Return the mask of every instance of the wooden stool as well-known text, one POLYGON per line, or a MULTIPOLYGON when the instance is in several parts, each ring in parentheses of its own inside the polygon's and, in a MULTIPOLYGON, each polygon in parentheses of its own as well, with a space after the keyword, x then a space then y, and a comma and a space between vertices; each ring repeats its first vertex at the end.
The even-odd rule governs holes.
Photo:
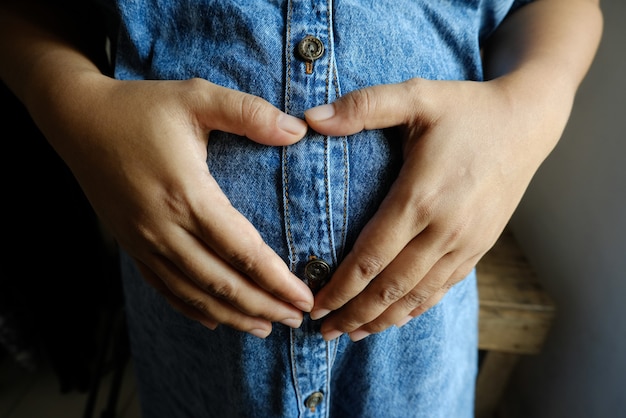
POLYGON ((538 283, 535 273, 523 254, 511 232, 507 228, 494 246, 481 260, 477 266, 477 275, 480 304, 479 317, 479 349, 483 355, 477 379, 476 396, 476 418, 492 418, 496 416, 496 412, 510 376, 521 355, 538 354, 541 349, 555 314, 554 302, 538 283))

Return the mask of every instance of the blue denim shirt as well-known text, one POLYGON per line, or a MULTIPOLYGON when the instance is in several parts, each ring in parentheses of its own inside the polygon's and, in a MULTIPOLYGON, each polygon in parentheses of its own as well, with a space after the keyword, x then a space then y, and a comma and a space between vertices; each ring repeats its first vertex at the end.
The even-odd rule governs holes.
MULTIPOLYGON (((326 343, 319 333, 319 323, 306 317, 301 329, 292 330, 279 324, 265 341, 221 326, 214 333, 176 313, 157 293, 144 284, 130 259, 124 258, 123 271, 134 361, 140 386, 142 408, 146 417, 360 417, 472 417, 477 355, 477 298, 474 274, 452 289, 437 306, 400 329, 393 328, 353 344, 346 336, 326 343)), ((511 0, 266 0, 108 0, 120 23, 116 40, 115 77, 122 79, 184 79, 198 76, 220 85, 260 96, 288 113, 301 117, 306 109, 332 101, 346 92, 372 85, 399 82, 413 78, 482 80, 480 50, 483 42, 512 10, 524 3, 511 0), (298 44, 311 35, 323 45, 324 53, 310 64, 297 55, 298 44)), ((312 257, 321 258, 335 269, 387 191, 401 164, 400 140, 392 130, 374 130, 347 137, 326 137, 311 131, 301 142, 287 147, 266 147, 232 135, 214 131, 209 141, 207 166, 235 207, 250 220, 296 275, 309 282, 303 270, 312 257)))

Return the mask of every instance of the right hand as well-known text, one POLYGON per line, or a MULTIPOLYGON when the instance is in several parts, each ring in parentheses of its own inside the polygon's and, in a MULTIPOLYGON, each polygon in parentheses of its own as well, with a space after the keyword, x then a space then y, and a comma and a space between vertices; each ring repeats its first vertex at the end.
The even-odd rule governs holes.
POLYGON ((206 163, 209 131, 216 130, 238 134, 265 145, 286 145, 299 141, 308 129, 302 120, 287 115, 260 98, 218 86, 201 79, 181 81, 119 81, 97 74, 79 76, 64 94, 61 105, 55 107, 40 125, 43 131, 73 172, 100 219, 122 248, 133 257, 146 281, 155 288, 180 312, 212 329, 221 324, 264 338, 271 332, 273 321, 297 328, 303 319, 303 311, 310 311, 313 305, 313 295, 305 284, 290 272, 285 263, 262 239, 259 233, 230 203, 209 172, 206 163))

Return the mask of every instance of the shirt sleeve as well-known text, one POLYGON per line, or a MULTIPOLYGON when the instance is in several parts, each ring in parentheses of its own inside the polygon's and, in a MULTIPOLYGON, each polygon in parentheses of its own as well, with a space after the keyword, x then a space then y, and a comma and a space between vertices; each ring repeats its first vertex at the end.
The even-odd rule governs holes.
POLYGON ((526 5, 533 2, 535 0, 515 0, 510 10, 509 9, 509 14, 526 5))

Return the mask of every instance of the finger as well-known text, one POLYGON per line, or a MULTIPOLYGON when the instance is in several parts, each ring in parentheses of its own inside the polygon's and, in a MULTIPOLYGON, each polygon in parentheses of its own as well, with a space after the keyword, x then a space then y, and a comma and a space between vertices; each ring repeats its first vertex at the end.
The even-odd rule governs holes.
MULTIPOLYGON (((291 289, 295 287, 297 302, 301 305, 307 304, 303 299, 308 298, 309 307, 312 295, 309 289, 302 281, 291 275, 281 259, 277 261, 284 266, 285 271, 283 275, 274 276, 272 271, 259 273, 260 278, 257 282, 235 268, 230 260, 221 257, 201 241, 181 229, 175 238, 171 254, 164 260, 155 267, 155 271, 167 284, 171 291, 182 299, 186 299, 199 310, 211 313, 212 306, 204 304, 203 295, 208 294, 227 303, 246 315, 280 322, 292 327, 298 327, 302 320, 302 310, 260 286, 259 281, 274 290, 274 292, 287 299, 291 296, 291 289), (188 282, 193 282, 193 287, 189 286, 188 282)), ((262 248, 269 248, 259 238, 262 248)), ((269 254, 261 253, 260 257, 269 258, 269 254)), ((243 235, 240 229, 238 234, 243 235)))
MULTIPOLYGON (((412 319, 424 313, 433 307, 457 284, 467 278, 480 259, 481 255, 473 257, 460 266, 456 270, 438 292, 434 294, 427 300, 412 311, 409 316, 412 319)), ((405 323, 408 322, 409 318, 408 317, 401 322, 405 323)))
MULTIPOLYGON (((300 311, 311 311, 313 304, 313 294, 307 285, 291 272, 283 260, 263 240, 259 233, 249 221, 228 203, 224 196, 224 202, 218 206, 205 201, 198 202, 199 210, 195 211, 195 217, 193 221, 197 239, 217 254, 220 258, 257 285, 277 298, 294 306, 300 311)), ((191 254, 183 250, 186 248, 180 242, 175 245, 181 245, 179 254, 185 254, 193 257, 190 262, 181 261, 186 266, 182 268, 192 277, 206 277, 210 274, 203 262, 206 250, 197 244, 193 246, 198 252, 191 254)))
MULTIPOLYGON (((428 311, 441 301, 444 296, 456 285, 468 276, 480 258, 480 256, 475 256, 468 260, 459 267, 456 270, 440 288, 433 292, 422 302, 418 302, 423 298, 423 293, 417 297, 417 306, 406 315, 406 310, 415 303, 411 303, 412 295, 409 295, 400 302, 393 305, 372 323, 366 325, 355 331, 350 334, 350 338, 354 341, 360 340, 372 334, 383 331, 393 325, 400 327, 404 326, 413 319, 428 311)), ((424 280, 429 280, 432 278, 428 278, 424 280)))
MULTIPOLYGON (((368 287, 353 298, 341 308, 325 319, 321 329, 322 334, 333 336, 338 331, 342 333, 350 333, 373 321, 377 318, 391 306, 408 297, 414 305, 421 301, 411 297, 419 295, 410 293, 420 284, 424 293, 436 291, 441 285, 427 280, 427 275, 440 258, 437 252, 433 251, 433 240, 428 233, 414 239, 394 260, 389 266, 370 283, 368 287)), ((411 310, 407 308, 405 315, 411 310)))
POLYGON ((305 119, 311 128, 322 134, 337 136, 350 135, 368 129, 378 129, 402 125, 406 124, 415 117, 416 108, 412 102, 417 96, 418 80, 411 80, 396 84, 378 85, 353 91, 341 97, 333 103, 316 107, 305 111, 305 119))
MULTIPOLYGON (((398 178, 381 204, 380 208, 360 233, 352 249, 338 267, 331 279, 318 293, 315 298, 315 305, 311 313, 312 319, 319 319, 329 313, 341 307, 364 290, 375 277, 380 274, 415 237, 422 236, 422 239, 430 239, 429 235, 433 235, 433 241, 437 236, 429 232, 426 237, 424 229, 428 224, 430 216, 428 210, 420 211, 422 204, 411 201, 411 194, 406 191, 406 181, 402 178, 398 178)), ((425 257, 432 249, 426 248, 427 252, 416 252, 416 261, 425 257)))
POLYGON ((135 261, 143 279, 168 301, 171 306, 178 311, 189 318, 198 321, 211 330, 215 330, 219 324, 218 322, 184 303, 170 291, 168 287, 162 282, 160 278, 153 273, 147 266, 135 258, 135 261))
POLYGON ((454 286, 467 277, 480 257, 476 255, 458 266, 458 255, 448 254, 436 263, 424 278, 414 289, 392 305, 378 317, 350 333, 351 340, 358 341, 370 335, 382 332, 392 326, 402 327, 416 317, 424 313, 436 305, 454 286))
POLYGON ((244 136, 259 143, 267 145, 288 145, 298 141, 306 134, 308 127, 304 121, 296 117, 286 114, 262 98, 209 83, 203 80, 196 79, 191 81, 201 84, 197 91, 201 92, 196 106, 198 118, 206 131, 218 130, 244 136))
MULTIPOLYGON (((164 260, 162 263, 155 263, 156 268, 154 272, 144 265, 142 272, 147 281, 161 293, 175 309, 192 319, 197 320, 213 330, 219 323, 264 338, 272 331, 272 322, 277 321, 293 328, 299 327, 302 321, 302 315, 301 311, 295 311, 283 302, 276 300, 257 287, 253 289, 247 288, 245 279, 235 280, 231 275, 227 279, 215 281, 211 286, 222 286, 238 288, 243 283, 242 295, 246 295, 246 301, 238 304, 236 298, 230 300, 206 290, 187 278, 172 264, 164 260), (250 309, 246 310, 247 305, 250 309)), ((219 268, 215 268, 217 274, 223 273, 219 268)))
MULTIPOLYGON (((246 316, 215 298, 211 302, 214 313, 207 313, 206 311, 198 310, 196 306, 181 299, 166 286, 161 281, 159 277, 154 274, 144 265, 140 269, 145 280, 155 288, 168 302, 176 310, 187 317, 201 323, 211 330, 215 330, 220 323, 231 327, 240 331, 247 332, 260 338, 265 338, 272 332, 272 326, 269 321, 246 316)), ((204 295, 208 299, 211 297, 204 295)))
POLYGON ((415 313, 419 307, 423 307, 426 303, 431 301, 434 296, 443 292, 445 294, 449 288, 446 284, 450 278, 451 274, 455 271, 458 261, 453 254, 447 254, 438 261, 410 291, 393 303, 389 305, 387 309, 379 315, 363 325, 356 330, 350 333, 350 337, 354 342, 362 339, 369 335, 381 332, 395 325, 401 326, 413 318, 415 313))
POLYGON ((362 292, 393 260, 410 238, 400 238, 392 239, 394 232, 389 232, 398 229, 398 225, 394 223, 392 219, 385 219, 373 218, 361 232, 351 251, 349 252, 333 274, 330 281, 315 295, 315 304, 311 312, 311 318, 317 320, 342 307, 362 292))

